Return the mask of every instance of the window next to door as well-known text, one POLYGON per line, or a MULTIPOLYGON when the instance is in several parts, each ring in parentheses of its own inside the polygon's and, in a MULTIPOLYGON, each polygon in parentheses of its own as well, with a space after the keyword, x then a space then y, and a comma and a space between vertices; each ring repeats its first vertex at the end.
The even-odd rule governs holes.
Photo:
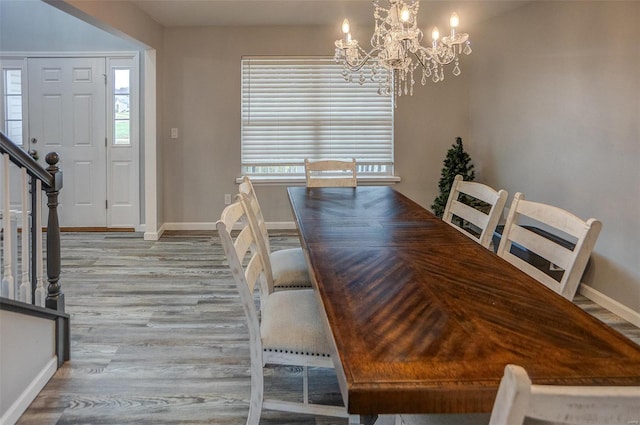
POLYGON ((128 145, 131 143, 130 106, 131 97, 130 80, 130 68, 113 68, 114 90, 113 98, 114 112, 114 145, 128 145))
POLYGON ((1 127, 4 134, 17 145, 22 146, 24 133, 25 117, 23 106, 24 79, 23 78, 23 61, 19 60, 14 61, 12 60, 7 61, 2 60, 2 79, 1 86, 2 102, 0 107, 2 123, 1 127))

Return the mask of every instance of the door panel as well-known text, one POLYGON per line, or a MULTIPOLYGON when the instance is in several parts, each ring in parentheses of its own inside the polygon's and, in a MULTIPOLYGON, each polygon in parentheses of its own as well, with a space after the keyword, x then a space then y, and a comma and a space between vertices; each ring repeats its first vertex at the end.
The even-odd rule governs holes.
MULTIPOLYGON (((54 148, 62 147, 63 134, 62 129, 62 112, 63 108, 61 95, 43 95, 41 99, 43 105, 35 111, 40 112, 40 117, 34 117, 34 120, 41 120, 42 122, 41 134, 39 138, 35 137, 35 141, 39 140, 43 142, 45 147, 54 148)), ((32 146, 34 149, 36 146, 32 146)))
POLYGON ((37 149, 41 155, 39 161, 46 167, 44 158, 48 152, 55 151, 60 154, 61 161, 59 165, 64 174, 64 186, 60 195, 59 217, 61 227, 106 227, 106 169, 107 157, 105 137, 106 99, 105 58, 33 58, 28 60, 29 102, 29 139, 36 139, 36 144, 31 143, 31 149, 37 149))
POLYGON ((92 162, 80 161, 76 161, 73 165, 73 173, 76 177, 76 180, 73 185, 75 204, 72 206, 81 208, 93 206, 96 202, 93 196, 94 192, 93 189, 94 181, 93 177, 95 174, 92 162))

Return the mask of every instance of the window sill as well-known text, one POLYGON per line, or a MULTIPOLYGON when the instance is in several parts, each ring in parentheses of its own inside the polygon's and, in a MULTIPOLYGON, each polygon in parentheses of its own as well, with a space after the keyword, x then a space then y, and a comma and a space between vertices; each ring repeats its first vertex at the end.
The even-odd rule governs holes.
MULTIPOLYGON (((307 183, 304 177, 284 177, 280 176, 276 177, 260 176, 249 176, 253 185, 275 185, 298 186, 303 186, 307 183)), ((379 177, 375 176, 370 177, 365 176, 356 178, 358 185, 391 185, 399 183, 401 180, 401 176, 389 176, 379 177)), ((242 182, 242 177, 236 178, 236 183, 238 184, 242 182)))

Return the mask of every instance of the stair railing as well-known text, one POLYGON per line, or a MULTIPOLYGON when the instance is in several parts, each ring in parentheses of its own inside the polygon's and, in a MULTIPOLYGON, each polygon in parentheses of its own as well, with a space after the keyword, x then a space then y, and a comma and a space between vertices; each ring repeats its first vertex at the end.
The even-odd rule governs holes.
MULTIPOLYGON (((60 277, 61 265, 60 240, 60 230, 57 210, 59 193, 62 187, 62 171, 58 168, 59 156, 56 152, 48 153, 45 159, 48 165, 46 169, 39 164, 26 152, 0 132, 0 154, 2 155, 1 196, 2 207, 3 271, 1 290, 2 297, 54 311, 58 317, 56 329, 56 349, 59 365, 69 358, 69 317, 65 312, 64 294, 61 289, 60 277), (11 163, 18 167, 20 174, 21 206, 19 210, 11 210, 11 178, 10 167, 11 163), (43 278, 43 256, 42 191, 47 197, 48 216, 46 228, 46 270, 48 284, 45 289, 43 278), (18 270, 17 246, 18 242, 17 220, 20 216, 21 243, 20 274, 18 270)), ((15 302, 5 302, 2 307, 15 308, 15 302)))

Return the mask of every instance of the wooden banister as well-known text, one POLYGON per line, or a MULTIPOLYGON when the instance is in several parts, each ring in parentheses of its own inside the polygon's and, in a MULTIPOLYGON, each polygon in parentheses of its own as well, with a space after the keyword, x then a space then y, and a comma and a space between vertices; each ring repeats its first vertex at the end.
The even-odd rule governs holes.
MULTIPOLYGON (((58 166, 60 158, 57 152, 48 153, 45 159, 48 165, 46 169, 39 164, 20 147, 15 144, 0 131, 0 154, 8 156, 9 161, 25 171, 30 178, 30 202, 26 202, 23 195, 22 208, 23 221, 22 232, 31 231, 31 237, 29 242, 25 236, 22 240, 23 248, 25 243, 31 244, 31 265, 28 278, 31 285, 31 295, 23 300, 32 300, 33 304, 41 306, 59 313, 56 317, 56 348, 59 366, 70 357, 69 326, 68 317, 65 316, 65 303, 60 281, 61 262, 60 241, 60 229, 57 209, 59 204, 58 197, 63 185, 62 172, 58 166), (43 305, 42 300, 45 290, 42 281, 42 221, 40 217, 41 205, 40 199, 42 190, 46 193, 48 210, 46 247, 47 257, 46 265, 48 285, 46 289, 46 298, 43 305), (25 215, 30 212, 31 218, 30 226, 24 224, 28 222, 25 215)), ((22 254, 22 270, 24 275, 25 268, 29 261, 29 256, 22 254)), ((4 200, 7 205, 10 201, 8 188, 4 200)), ((26 180, 22 183, 24 193, 26 189, 26 180)), ((8 221, 10 216, 3 218, 8 221)), ((4 186, 9 187, 8 183, 4 186)))
MULTIPOLYGON (((30 176, 34 177, 42 181, 44 188, 51 188, 56 186, 55 176, 51 175, 46 169, 39 164, 26 152, 9 139, 4 133, 0 132, 0 153, 7 154, 10 156, 10 160, 20 168, 25 168, 30 176)), ((60 176, 58 191, 62 187, 62 180, 60 176)))

